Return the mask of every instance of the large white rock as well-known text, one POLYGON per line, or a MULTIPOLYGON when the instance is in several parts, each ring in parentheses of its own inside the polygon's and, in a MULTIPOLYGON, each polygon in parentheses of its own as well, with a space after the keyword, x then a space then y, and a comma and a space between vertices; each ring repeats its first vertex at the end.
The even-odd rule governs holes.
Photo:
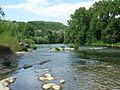
POLYGON ((11 82, 12 84, 15 80, 15 78, 13 77, 9 77, 9 78, 1 80, 0 83, 0 90, 10 90, 10 88, 8 87, 11 82))
POLYGON ((10 77, 9 79, 8 77, 8 81, 11 83, 14 83, 15 79, 14 77, 10 77))
POLYGON ((45 90, 51 89, 54 90, 60 90, 61 88, 62 87, 58 85, 53 83, 47 83, 49 84, 45 84, 41 87, 45 90))
POLYGON ((10 90, 10 88, 9 87, 5 87, 4 90, 10 90))
POLYGON ((53 83, 47 83, 49 84, 45 84, 41 87, 46 90, 52 88, 52 86, 55 84, 53 83))
POLYGON ((48 73, 46 73, 45 76, 47 77, 51 77, 52 75, 48 73))
POLYGON ((1 84, 5 87, 9 86, 9 82, 7 81, 6 81, 1 84))
POLYGON ((51 76, 48 76, 46 80, 51 81, 49 80, 53 80, 55 79, 51 76))
POLYGON ((48 80, 49 81, 54 79, 54 78, 51 74, 47 73, 48 74, 45 74, 39 77, 39 80, 42 81, 48 80))
POLYGON ((43 81, 47 78, 41 77, 39 77, 40 82, 41 81, 43 81))
POLYGON ((61 88, 61 86, 60 86, 56 84, 51 87, 55 90, 60 90, 61 88))

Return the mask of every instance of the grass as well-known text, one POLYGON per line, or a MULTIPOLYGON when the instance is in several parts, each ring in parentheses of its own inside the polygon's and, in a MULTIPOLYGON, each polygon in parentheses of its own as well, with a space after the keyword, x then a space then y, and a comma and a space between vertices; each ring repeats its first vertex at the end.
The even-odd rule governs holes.
POLYGON ((113 43, 111 44, 105 43, 101 41, 99 41, 89 44, 92 46, 102 46, 115 47, 120 47, 120 42, 118 43, 113 43))
POLYGON ((0 35, 0 45, 3 46, 10 47, 13 52, 15 52, 19 50, 20 48, 18 41, 13 37, 7 34, 2 34, 4 35, 0 35))

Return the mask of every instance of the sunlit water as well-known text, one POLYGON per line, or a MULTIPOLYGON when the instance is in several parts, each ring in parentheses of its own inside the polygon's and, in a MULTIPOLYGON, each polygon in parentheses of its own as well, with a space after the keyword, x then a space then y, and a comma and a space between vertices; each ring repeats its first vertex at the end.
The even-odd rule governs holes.
POLYGON ((38 79, 39 76, 47 72, 52 74, 58 81, 55 82, 58 83, 61 78, 62 78, 66 80, 66 83, 62 85, 62 90, 120 90, 120 50, 118 49, 104 48, 98 47, 100 48, 82 47, 81 46, 80 51, 60 52, 50 52, 49 53, 48 48, 53 47, 59 47, 64 45, 56 44, 49 44, 47 45, 40 45, 38 49, 29 53, 27 53, 18 59, 18 68, 21 67, 25 64, 31 64, 34 66, 33 67, 26 69, 18 69, 15 73, 14 71, 13 76, 17 77, 17 79, 15 83, 11 85, 11 89, 14 90, 42 90, 41 85, 42 84, 38 79), (39 65, 38 63, 46 60, 52 60, 42 65, 39 65))

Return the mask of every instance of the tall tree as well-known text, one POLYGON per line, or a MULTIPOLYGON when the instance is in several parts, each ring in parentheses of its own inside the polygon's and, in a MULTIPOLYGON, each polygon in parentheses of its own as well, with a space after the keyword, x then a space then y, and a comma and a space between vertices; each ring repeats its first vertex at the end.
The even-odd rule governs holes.
POLYGON ((5 16, 5 13, 4 13, 2 8, 0 6, 0 19, 2 15, 2 17, 5 16))

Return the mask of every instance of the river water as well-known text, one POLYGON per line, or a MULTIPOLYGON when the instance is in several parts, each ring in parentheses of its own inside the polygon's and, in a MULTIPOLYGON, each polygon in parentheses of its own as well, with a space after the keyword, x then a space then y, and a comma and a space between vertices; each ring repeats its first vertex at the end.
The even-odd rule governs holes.
POLYGON ((51 73, 56 79, 56 83, 58 83, 61 78, 65 79, 66 83, 62 85, 62 90, 120 90, 120 49, 118 48, 114 48, 94 47, 80 47, 80 51, 76 51, 58 52, 49 52, 48 49, 52 47, 60 47, 64 45, 62 44, 42 44, 44 45, 40 45, 37 50, 27 53, 18 59, 18 68, 12 75, 16 77, 17 78, 15 82, 10 86, 11 88, 11 90, 42 90, 41 86, 42 84, 38 79, 39 76, 45 73, 51 73), (24 64, 28 64, 33 65, 32 67, 27 69, 22 69, 24 68, 19 69, 20 66, 21 68, 24 64), (44 61, 50 61, 41 65, 37 63, 39 63, 44 61))

